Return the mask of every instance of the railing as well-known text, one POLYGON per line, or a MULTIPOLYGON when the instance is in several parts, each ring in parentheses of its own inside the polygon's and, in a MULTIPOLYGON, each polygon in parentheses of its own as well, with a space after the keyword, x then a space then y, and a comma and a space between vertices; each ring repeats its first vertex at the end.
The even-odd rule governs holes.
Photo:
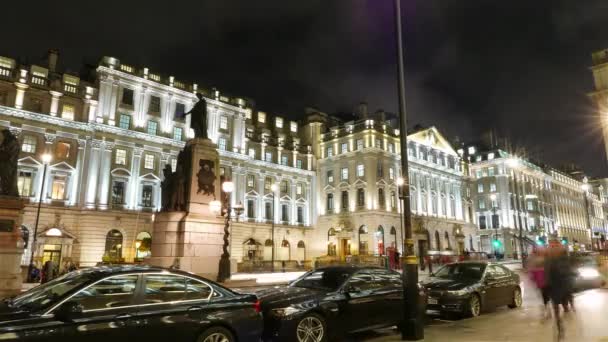
POLYGON ((36 76, 32 75, 31 79, 31 83, 34 84, 46 87, 48 83, 48 80, 45 78, 38 76, 36 76))
POLYGON ((71 93, 77 93, 77 87, 75 85, 69 84, 64 84, 64 91, 71 93))
POLYGON ((12 75, 12 69, 1 67, 0 68, 0 76, 10 78, 12 75))

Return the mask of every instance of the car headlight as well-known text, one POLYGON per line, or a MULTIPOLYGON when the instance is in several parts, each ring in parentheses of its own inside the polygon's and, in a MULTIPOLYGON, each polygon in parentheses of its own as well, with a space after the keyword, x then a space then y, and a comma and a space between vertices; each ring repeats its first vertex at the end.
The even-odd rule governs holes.
POLYGON ((469 293, 467 289, 462 289, 460 290, 448 290, 447 293, 448 295, 455 296, 463 296, 469 293))
POLYGON ((278 308, 271 310, 273 315, 279 317, 288 317, 298 313, 302 311, 301 310, 290 306, 291 307, 278 308))
POLYGON ((595 278, 600 276, 599 272, 596 269, 588 267, 578 268, 578 273, 581 278, 595 278))

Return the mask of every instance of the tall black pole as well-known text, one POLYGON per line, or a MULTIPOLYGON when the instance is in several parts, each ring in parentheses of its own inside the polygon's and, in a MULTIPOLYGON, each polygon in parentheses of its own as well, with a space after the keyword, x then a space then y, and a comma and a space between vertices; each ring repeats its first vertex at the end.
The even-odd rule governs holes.
POLYGON ((522 206, 520 202, 519 193, 519 188, 517 175, 513 167, 512 173, 513 171, 513 180, 515 200, 516 207, 517 213, 517 219, 516 223, 518 224, 519 228, 519 236, 520 254, 521 252, 520 259, 521 257, 522 268, 525 268, 526 264, 525 263, 524 240, 523 242, 523 225, 521 220, 521 216, 522 206))
POLYGON ((223 252, 220 259, 219 266, 217 282, 223 282, 230 278, 230 256, 228 248, 229 246, 229 229, 231 217, 231 213, 232 209, 230 203, 230 192, 226 192, 225 202, 224 206, 226 207, 226 213, 224 230, 223 243, 223 252))
POLYGON ((272 193, 272 201, 271 228, 272 251, 271 262, 271 272, 273 272, 274 274, 275 268, 274 264, 275 262, 275 239, 274 235, 275 229, 274 225, 275 207, 275 197, 274 190, 271 189, 272 193))
POLYGON ((27 278, 28 282, 33 282, 32 276, 33 264, 33 260, 35 253, 37 238, 37 233, 42 202, 43 200, 44 186, 46 175, 47 168, 47 164, 44 163, 43 173, 39 198, 39 203, 38 205, 36 218, 32 245, 30 246, 31 252, 30 260, 28 268, 28 273, 27 278))
POLYGON ((403 282, 404 298, 403 305, 404 321, 401 327, 402 340, 420 340, 424 338, 424 330, 420 307, 418 291, 418 265, 414 249, 414 243, 412 231, 410 203, 409 177, 408 168, 407 129, 407 120, 405 98, 404 73, 402 33, 400 0, 395 0, 395 10, 397 47, 398 71, 398 91, 400 122, 401 165, 403 182, 402 189, 403 198, 402 215, 403 223, 405 231, 405 243, 406 249, 404 252, 405 260, 403 270, 403 282))

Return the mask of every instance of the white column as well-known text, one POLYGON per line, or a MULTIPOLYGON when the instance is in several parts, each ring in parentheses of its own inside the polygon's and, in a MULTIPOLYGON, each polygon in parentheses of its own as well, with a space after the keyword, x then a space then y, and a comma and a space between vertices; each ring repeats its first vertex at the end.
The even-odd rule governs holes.
POLYGON ((112 94, 111 95, 112 85, 112 81, 106 76, 102 76, 100 80, 98 100, 99 102, 96 121, 99 123, 103 123, 104 119, 107 115, 108 110, 110 106, 110 102, 112 94))
POLYGON ((16 90, 15 104, 15 108, 20 109, 22 109, 24 100, 25 90, 30 87, 26 84, 23 84, 16 82, 15 85, 17 89, 16 90))
POLYGON ((258 204, 257 205, 257 212, 256 221, 258 222, 262 222, 265 218, 264 216, 265 212, 264 203, 264 197, 265 193, 264 184, 265 175, 258 174, 258 193, 259 195, 257 199, 258 204))
POLYGON ((136 209, 139 205, 138 201, 139 187, 139 176, 140 172, 141 160, 143 149, 139 148, 135 148, 132 150, 131 169, 131 175, 129 183, 129 189, 128 209, 136 209))
POLYGON ((99 201, 99 205, 100 209, 107 209, 109 206, 109 195, 111 175, 112 152, 114 145, 113 143, 106 142, 102 150, 100 170, 98 183, 99 183, 98 195, 99 201))
POLYGON ((242 143, 242 131, 244 128, 242 124, 242 120, 240 116, 236 113, 233 117, 231 131, 232 129, 232 151, 238 153, 242 143))
POLYGON ((110 125, 114 126, 116 122, 115 120, 116 112, 118 101, 118 95, 119 83, 116 81, 111 84, 111 96, 109 100, 108 117, 108 125, 110 125))
POLYGON ((100 162, 100 157, 102 145, 102 141, 98 140, 91 140, 91 149, 89 163, 89 167, 87 175, 87 186, 85 206, 88 208, 94 208, 96 203, 96 198, 98 183, 98 178, 100 162))
POLYGON ((293 167, 297 167, 297 162, 298 152, 296 147, 294 145, 294 149, 292 154, 293 156, 292 165, 293 167))
POLYGON ((160 123, 161 127, 161 131, 165 133, 169 133, 172 128, 172 119, 170 113, 170 109, 173 95, 167 94, 163 94, 161 97, 161 118, 160 123))
POLYGON ((296 198, 297 196, 296 191, 297 181, 293 181, 291 185, 291 200, 290 205, 291 209, 290 220, 290 224, 295 225, 297 224, 297 213, 296 198))
POLYGON ((85 150, 86 146, 86 140, 82 139, 78 139, 78 151, 77 158, 76 169, 73 173, 72 180, 72 192, 70 198, 70 205, 76 205, 80 202, 80 198, 79 194, 81 193, 83 187, 82 177, 84 173, 85 156, 86 154, 85 150))
POLYGON ((55 91, 50 91, 48 92, 52 95, 51 102, 49 114, 52 116, 57 116, 59 107, 59 99, 63 94, 59 92, 55 91))

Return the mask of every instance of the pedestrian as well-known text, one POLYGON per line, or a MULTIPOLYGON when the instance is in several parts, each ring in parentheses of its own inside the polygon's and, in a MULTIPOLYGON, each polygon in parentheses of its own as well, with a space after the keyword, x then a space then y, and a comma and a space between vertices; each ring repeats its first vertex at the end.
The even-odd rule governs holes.
POLYGON ((548 286, 548 292, 552 305, 557 331, 557 338, 559 342, 564 339, 564 329, 560 311, 560 304, 563 306, 570 293, 571 289, 569 282, 571 277, 570 264, 566 250, 561 246, 549 248, 549 254, 545 264, 545 279, 548 286))
POLYGON ((42 272, 41 283, 43 284, 51 280, 55 277, 55 266, 53 260, 49 260, 44 263, 44 264, 42 272))
POLYGON ((549 307, 548 306, 550 299, 548 286, 545 279, 545 264, 544 255, 540 251, 534 255, 530 263, 529 274, 531 279, 535 285, 542 299, 543 303, 543 308, 542 321, 545 321, 550 315, 549 307))

